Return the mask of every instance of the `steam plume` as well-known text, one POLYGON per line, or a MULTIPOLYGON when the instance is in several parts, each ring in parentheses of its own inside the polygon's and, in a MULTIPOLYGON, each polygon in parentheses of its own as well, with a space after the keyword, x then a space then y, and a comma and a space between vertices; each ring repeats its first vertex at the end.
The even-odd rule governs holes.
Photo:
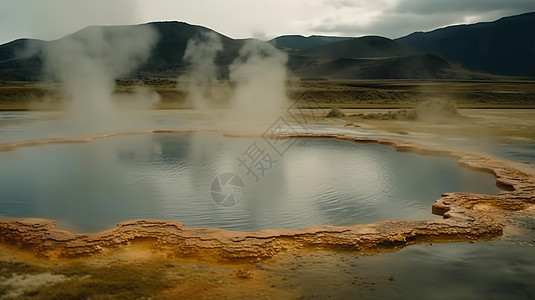
POLYGON ((239 53, 239 57, 231 64, 229 68, 230 73, 229 78, 236 83, 232 103, 234 112, 231 116, 233 119, 248 123, 254 122, 262 126, 268 126, 267 122, 273 122, 281 109, 287 101, 286 92, 286 83, 287 77, 286 64, 288 59, 287 55, 268 43, 255 40, 249 40, 244 44, 239 53))
POLYGON ((286 93, 286 82, 287 76, 286 71, 287 55, 268 43, 255 40, 246 41, 240 50, 237 57, 229 67, 229 76, 230 82, 222 83, 218 81, 218 67, 215 61, 218 53, 224 50, 220 39, 216 33, 210 32, 202 35, 189 41, 183 58, 190 66, 187 74, 180 78, 187 81, 188 97, 193 104, 195 108, 207 110, 217 107, 221 102, 225 102, 230 110, 226 112, 222 126, 236 128, 251 128, 251 125, 264 127, 275 120, 280 109, 284 107, 287 100, 286 93))
POLYGON ((204 32, 199 37, 189 40, 184 55, 184 60, 190 67, 187 74, 179 79, 187 81, 188 99, 197 109, 207 109, 211 107, 216 96, 214 92, 214 87, 218 78, 218 69, 215 60, 219 52, 223 50, 223 46, 219 37, 215 32, 204 32))
MULTIPOLYGON (((119 110, 114 102, 115 79, 128 75, 147 59, 157 39, 157 34, 148 24, 134 27, 114 27, 110 28, 94 27, 87 28, 78 33, 52 43, 45 49, 45 74, 63 83, 67 98, 71 100, 69 108, 71 118, 81 127, 92 130, 116 129, 119 110)), ((154 99, 153 94, 148 100, 154 99)))

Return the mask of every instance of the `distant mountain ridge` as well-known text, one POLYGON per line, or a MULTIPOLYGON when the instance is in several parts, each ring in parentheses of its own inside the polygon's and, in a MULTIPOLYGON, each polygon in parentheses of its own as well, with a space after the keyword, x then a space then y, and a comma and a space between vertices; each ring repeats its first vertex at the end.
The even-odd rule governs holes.
POLYGON ((322 45, 309 49, 302 50, 300 54, 310 57, 315 57, 336 59, 341 58, 371 58, 396 57, 411 54, 410 50, 402 45, 390 39, 377 36, 366 36, 364 37, 354 38, 322 45))
POLYGON ((474 71, 502 75, 535 76, 535 12, 515 16, 505 17, 493 22, 485 22, 468 25, 457 25, 434 30, 430 32, 417 32, 395 40, 401 44, 417 51, 426 53, 431 52, 440 55, 454 63, 459 64, 463 67, 474 71))
POLYGON ((454 78, 456 70, 451 65, 448 61, 434 54, 425 54, 423 55, 413 55, 375 59, 357 58, 341 58, 328 61, 322 64, 305 67, 295 71, 296 74, 303 78, 307 78, 354 79, 445 79, 454 78))
MULTIPOLYGON (((469 25, 460 25, 447 27, 428 32, 419 32, 394 40, 377 36, 368 36, 355 38, 343 37, 314 36, 306 37, 295 35, 282 36, 265 43, 270 43, 289 54, 288 69, 291 75, 301 78, 368 79, 480 79, 488 77, 485 73, 491 74, 535 77, 535 13, 527 13, 521 15, 503 18, 496 21, 469 25)), ((175 78, 187 71, 188 65, 184 62, 183 57, 189 39, 205 32, 215 33, 220 39, 223 45, 223 51, 219 52, 215 61, 218 67, 219 77, 223 79, 228 76, 228 67, 237 56, 246 39, 233 39, 205 27, 176 22, 158 22, 128 26, 109 26, 101 27, 105 32, 127 28, 135 30, 151 25, 158 33, 159 39, 147 61, 128 76, 135 77, 162 77, 175 78)), ((19 39, 0 46, 0 80, 40 80, 43 64, 42 49, 59 41, 45 41, 30 39, 19 39), (35 50, 30 52, 25 49, 35 50)), ((76 37, 95 27, 90 27, 65 37, 61 40, 76 37)))
POLYGON ((274 38, 268 42, 280 48, 284 48, 296 50, 303 50, 335 42, 344 40, 353 39, 353 37, 346 37, 326 36, 314 35, 307 37, 300 35, 285 35, 274 38))

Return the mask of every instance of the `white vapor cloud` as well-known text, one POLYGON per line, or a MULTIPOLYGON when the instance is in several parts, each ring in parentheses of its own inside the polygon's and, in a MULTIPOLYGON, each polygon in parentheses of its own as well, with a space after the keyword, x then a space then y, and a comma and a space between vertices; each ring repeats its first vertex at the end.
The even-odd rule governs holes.
POLYGON ((219 52, 223 50, 223 45, 219 37, 215 32, 207 31, 200 35, 189 40, 184 55, 183 59, 189 66, 187 73, 183 75, 179 78, 179 84, 183 82, 188 92, 188 100, 195 108, 202 109, 206 109, 214 105, 214 99, 219 91, 214 91, 213 87, 216 85, 218 78, 218 69, 215 63, 216 58, 219 52))
MULTIPOLYGON (((57 41, 49 45, 44 49, 45 59, 44 75, 61 81, 66 95, 69 100, 69 115, 76 124, 85 129, 109 129, 117 126, 118 116, 117 102, 114 96, 116 79, 128 75, 147 59, 158 38, 157 33, 148 25, 143 26, 116 28, 105 32, 102 27, 94 27, 86 29, 78 35, 57 41)), ((138 106, 140 101, 156 101, 148 91, 136 89, 133 94, 132 101, 138 106)))

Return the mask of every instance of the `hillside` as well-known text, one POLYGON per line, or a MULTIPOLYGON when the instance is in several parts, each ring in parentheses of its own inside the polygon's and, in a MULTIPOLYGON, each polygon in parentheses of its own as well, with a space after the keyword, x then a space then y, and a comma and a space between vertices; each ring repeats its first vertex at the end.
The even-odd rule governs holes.
POLYGON ((34 56, 32 51, 28 49, 41 49, 46 42, 30 39, 19 39, 6 44, 0 45, 0 79, 19 80, 19 81, 28 80, 33 80, 38 79, 40 71, 35 70, 41 70, 42 62, 39 56, 34 56))
POLYGON ((296 74, 303 78, 308 78, 351 79, 403 79, 407 78, 414 79, 447 79, 461 76, 460 74, 456 74, 449 62, 434 54, 427 54, 423 55, 413 55, 400 57, 371 59, 361 58, 345 58, 337 59, 321 64, 296 70, 296 74))
POLYGON ((461 68, 455 67, 449 62, 438 55, 432 54, 418 54, 397 42, 383 37, 373 36, 368 36, 335 42, 304 50, 290 52, 289 68, 293 75, 303 78, 344 79, 462 79, 485 78, 478 74, 473 74, 461 68))
POLYGON ((409 50, 400 44, 387 38, 375 36, 366 36, 342 41, 335 42, 304 50, 300 52, 301 55, 310 57, 319 58, 337 59, 342 58, 371 58, 394 57, 402 56, 410 54, 409 50))
POLYGON ((271 43, 276 46, 280 48, 284 48, 294 50, 303 50, 335 42, 345 40, 352 39, 352 37, 345 37, 323 36, 314 35, 312 36, 306 37, 299 35, 283 35, 275 38, 269 41, 271 43))
MULTIPOLYGON (((116 33, 122 30, 137 30, 150 25, 157 33, 158 40, 148 60, 131 76, 150 76, 173 77, 179 76, 184 71, 186 66, 182 59, 189 39, 198 36, 204 32, 213 32, 218 35, 223 45, 223 49, 216 58, 216 64, 223 66, 228 65, 238 56, 238 52, 244 41, 232 39, 207 28, 180 22, 156 22, 146 24, 127 26, 113 26, 97 27, 103 29, 104 36, 115 36, 111 33, 116 33)), ((45 41, 30 39, 20 39, 0 46, 0 79, 7 80, 28 80, 32 81, 42 79, 43 53, 47 47, 53 47, 66 40, 84 40, 83 37, 92 33, 97 26, 89 27, 58 40, 52 41, 45 41)), ((221 72, 223 77, 225 72, 223 67, 221 72)))
POLYGON ((440 55, 454 63, 459 64, 463 67, 475 71, 502 75, 535 76, 535 12, 520 15, 502 18, 496 21, 466 25, 451 26, 429 32, 418 32, 395 40, 401 44, 420 52, 432 52, 440 55))
MULTIPOLYGON (((481 79, 490 78, 489 74, 523 76, 535 76, 535 29, 535 12, 516 16, 503 18, 494 22, 452 26, 425 33, 419 32, 394 40, 376 36, 368 36, 356 38, 316 36, 307 37, 299 36, 282 36, 269 41, 289 54, 288 69, 290 74, 301 78, 374 79, 445 79, 481 79)), ((157 32, 159 39, 146 62, 125 76, 135 78, 160 77, 175 78, 187 71, 187 65, 182 59, 189 39, 197 36, 204 32, 213 32, 220 38, 223 48, 215 60, 220 78, 227 78, 229 65, 238 57, 239 51, 246 40, 233 39, 205 27, 179 22, 156 22, 146 24, 127 26, 112 26, 98 27, 107 37, 118 36, 111 33, 123 30, 136 31, 151 26, 157 32)), ((90 27, 55 41, 44 41, 28 39, 21 39, 0 46, 0 80, 37 81, 42 80, 43 60, 43 51, 65 40, 76 39, 92 32, 96 27, 90 27)))
POLYGON ((159 39, 147 63, 138 71, 150 74, 164 77, 177 76, 183 72, 186 66, 182 59, 189 39, 198 36, 204 32, 214 32, 220 39, 223 45, 223 50, 218 55, 216 59, 216 65, 221 66, 220 74, 224 77, 226 73, 223 66, 229 65, 238 55, 239 49, 242 47, 244 40, 235 40, 205 27, 193 25, 181 22, 159 22, 147 24, 155 27, 159 35, 159 39))

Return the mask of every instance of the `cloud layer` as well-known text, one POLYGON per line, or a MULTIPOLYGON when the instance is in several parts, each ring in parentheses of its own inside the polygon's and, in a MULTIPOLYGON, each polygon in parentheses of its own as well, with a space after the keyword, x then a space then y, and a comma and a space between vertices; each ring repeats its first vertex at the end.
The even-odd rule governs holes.
POLYGON ((330 8, 326 16, 309 22, 309 28, 314 32, 325 34, 354 36, 367 35, 379 35, 394 38, 400 37, 416 31, 427 31, 450 25, 472 23, 486 21, 493 21, 501 17, 518 14, 526 12, 535 11, 535 2, 528 0, 512 0, 508 1, 492 0, 452 0, 448 1, 436 0, 376 0, 371 5, 368 1, 332 0, 324 0, 324 5, 330 8))
POLYGON ((95 0, 91 1, 73 0, 0 0, 0 44, 19 37, 31 37, 45 39, 55 39, 90 25, 133 24, 161 20, 177 20, 203 25, 235 38, 253 37, 269 38, 284 34, 315 34, 357 36, 374 34, 394 38, 416 31, 425 31, 454 24, 494 20, 504 16, 535 11, 535 1, 531 0, 380 0, 373 1, 361 0, 260 0, 256 1, 240 0, 215 1, 211 0, 161 0, 157 1, 141 0, 95 0))

